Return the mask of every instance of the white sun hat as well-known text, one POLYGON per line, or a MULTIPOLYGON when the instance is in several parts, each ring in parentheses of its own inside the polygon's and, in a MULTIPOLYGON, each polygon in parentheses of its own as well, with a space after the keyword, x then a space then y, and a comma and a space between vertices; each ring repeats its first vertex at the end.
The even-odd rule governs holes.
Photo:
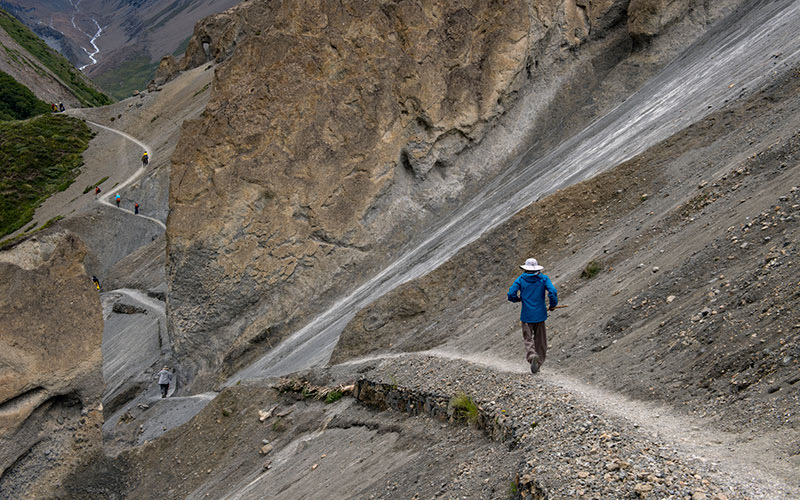
POLYGON ((526 260, 524 265, 520 265, 519 267, 527 271, 538 271, 544 269, 543 266, 539 265, 537 260, 533 258, 530 258, 526 260))

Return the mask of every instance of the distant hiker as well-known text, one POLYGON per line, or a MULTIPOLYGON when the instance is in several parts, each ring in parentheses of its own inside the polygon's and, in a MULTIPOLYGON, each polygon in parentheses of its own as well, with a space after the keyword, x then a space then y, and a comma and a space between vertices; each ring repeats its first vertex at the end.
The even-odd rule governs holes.
POLYGON ((138 201, 136 204, 135 202, 134 208, 135 214, 138 214, 139 212, 139 206, 138 201))
POLYGON ((148 153, 145 151, 141 159, 143 166, 149 165, 148 164, 149 160, 148 153))
POLYGON ((56 112, 58 111, 57 107, 55 103, 51 103, 51 108, 52 112, 56 112))
POLYGON ((119 193, 117 193, 115 197, 115 199, 118 209, 120 206, 121 198, 119 193))
POLYGON ((101 188, 100 190, 99 186, 96 186, 95 191, 95 198, 96 200, 101 192, 101 188))
POLYGON ((60 112, 64 112, 65 111, 65 107, 63 103, 59 103, 59 110, 60 112))
POLYGON ((166 398, 168 391, 170 383, 173 377, 172 373, 169 372, 167 366, 164 366, 162 370, 157 374, 158 378, 158 384, 160 385, 161 393, 161 398, 166 398))
POLYGON ((537 373, 545 360, 547 345, 545 322, 547 318, 547 308, 545 304, 545 290, 549 299, 549 310, 553 311, 556 307, 558 302, 556 289, 548 277, 540 272, 544 268, 538 264, 537 259, 529 258, 521 267, 525 272, 516 279, 509 289, 507 296, 510 302, 522 302, 521 317, 523 338, 526 350, 526 359, 530 364, 531 373, 537 373))
POLYGON ((91 277, 93 283, 98 291, 100 290, 100 283, 97 277, 93 275, 92 278, 91 277))

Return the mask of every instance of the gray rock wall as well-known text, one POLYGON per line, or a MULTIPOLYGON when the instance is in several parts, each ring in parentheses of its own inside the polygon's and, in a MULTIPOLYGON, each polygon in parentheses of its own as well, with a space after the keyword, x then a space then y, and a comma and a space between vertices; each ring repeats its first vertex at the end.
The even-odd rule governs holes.
MULTIPOLYGON (((167 236, 168 324, 183 368, 205 388, 271 347, 421 238, 433 226, 511 162, 517 153, 532 147, 545 149, 563 140, 624 96, 665 57, 665 50, 643 57, 632 52, 638 31, 629 31, 628 2, 518 1, 488 6, 481 2, 321 2, 315 10, 296 2, 248 2, 199 24, 181 65, 189 67, 211 61, 220 62, 204 117, 187 125, 173 159, 167 236), (639 57, 614 78, 605 79, 623 60, 639 57)), ((725 6, 703 12, 683 30, 696 36, 725 6)), ((639 9, 640 22, 661 10, 639 9)), ((655 23, 664 27, 682 24, 681 18, 655 23)), ((685 46, 692 38, 685 35, 676 46, 685 46)))
POLYGON ((87 249, 74 234, 64 232, 28 240, 0 256, 0 498, 40 498, 53 496, 62 480, 78 467, 102 452, 102 412, 101 397, 103 389, 101 346, 103 323, 98 295, 81 264, 87 249))

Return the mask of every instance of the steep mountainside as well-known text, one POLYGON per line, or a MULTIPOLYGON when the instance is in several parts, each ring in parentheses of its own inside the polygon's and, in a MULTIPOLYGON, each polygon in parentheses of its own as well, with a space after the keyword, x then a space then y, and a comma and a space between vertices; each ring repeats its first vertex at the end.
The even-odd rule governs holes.
POLYGON ((654 2, 527 2, 520 0, 497 5, 480 2, 321 2, 316 10, 295 2, 248 2, 199 24, 182 65, 223 60, 215 77, 211 101, 202 119, 189 124, 173 159, 168 237, 169 315, 177 354, 191 376, 204 375, 203 386, 213 381, 218 366, 230 371, 254 353, 263 351, 408 247, 495 174, 503 170, 517 153, 533 146, 546 151, 633 90, 641 81, 731 6, 717 3, 712 10, 694 4, 663 10, 654 2), (672 37, 653 38, 666 29, 672 37))
POLYGON ((133 89, 142 89, 151 78, 159 60, 165 55, 182 51, 195 22, 204 17, 236 5, 237 0, 168 1, 160 0, 143 2, 128 0, 105 1, 101 0, 85 0, 78 2, 53 2, 41 0, 2 0, 0 5, 21 20, 50 45, 61 53, 116 98, 128 97, 133 89))
POLYGON ((794 68, 764 91, 726 107, 615 169, 556 193, 530 206, 468 247, 438 269, 391 292, 357 314, 345 330, 332 358, 333 364, 361 356, 436 348, 484 358, 522 358, 519 308, 506 301, 506 291, 520 271, 516 265, 536 256, 558 288, 559 302, 570 307, 552 312, 547 323, 550 351, 545 365, 640 400, 658 401, 711 426, 740 436, 736 443, 741 464, 755 463, 789 480, 799 461, 800 421, 797 385, 800 380, 800 326, 793 312, 800 306, 800 268, 796 262, 800 208, 799 66, 794 68))
POLYGON ((78 71, 62 56, 50 48, 40 39, 20 22, 3 10, 0 10, 0 45, 3 49, 0 53, 0 70, 10 75, 17 81, 28 88, 39 98, 49 103, 63 103, 68 107, 104 105, 111 102, 109 98, 101 93, 91 81, 78 71))

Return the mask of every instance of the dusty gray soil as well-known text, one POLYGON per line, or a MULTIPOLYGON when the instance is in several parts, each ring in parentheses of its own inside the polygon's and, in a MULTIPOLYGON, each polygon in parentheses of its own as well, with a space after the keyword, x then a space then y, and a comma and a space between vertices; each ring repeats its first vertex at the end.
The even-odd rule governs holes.
MULTIPOLYGON (((712 431, 712 440, 727 445, 731 468, 759 470, 796 490, 798 486, 794 472, 800 464, 800 427, 796 383, 800 380, 799 331, 794 310, 798 308, 797 220, 800 203, 800 137, 797 133, 800 79, 796 69, 768 89, 730 105, 619 167, 539 201, 465 249, 444 266, 388 295, 358 314, 345 332, 332 361, 374 352, 416 351, 439 345, 460 355, 482 355, 509 360, 523 357, 517 307, 505 301, 505 293, 526 257, 537 257, 559 289, 560 302, 571 307, 552 313, 548 324, 551 349, 542 374, 556 381, 578 379, 666 409, 695 426, 712 431), (579 276, 590 261, 600 262, 601 272, 591 280, 579 276)), ((695 439, 675 433, 669 440, 695 439)))
POLYGON ((460 492, 468 492, 471 498, 507 498, 520 455, 483 437, 479 432, 463 426, 451 426, 423 416, 408 418, 394 412, 379 412, 363 407, 347 397, 329 405, 295 394, 279 394, 265 385, 242 385, 223 392, 191 421, 154 441, 122 455, 106 465, 112 473, 107 481, 91 476, 79 477, 65 489, 72 495, 107 497, 120 493, 112 487, 127 482, 126 498, 223 498, 230 494, 229 498, 411 498, 416 492, 420 498, 461 498, 460 492), (274 415, 261 422, 258 411, 271 409, 274 415), (262 455, 265 439, 272 449, 262 455))

